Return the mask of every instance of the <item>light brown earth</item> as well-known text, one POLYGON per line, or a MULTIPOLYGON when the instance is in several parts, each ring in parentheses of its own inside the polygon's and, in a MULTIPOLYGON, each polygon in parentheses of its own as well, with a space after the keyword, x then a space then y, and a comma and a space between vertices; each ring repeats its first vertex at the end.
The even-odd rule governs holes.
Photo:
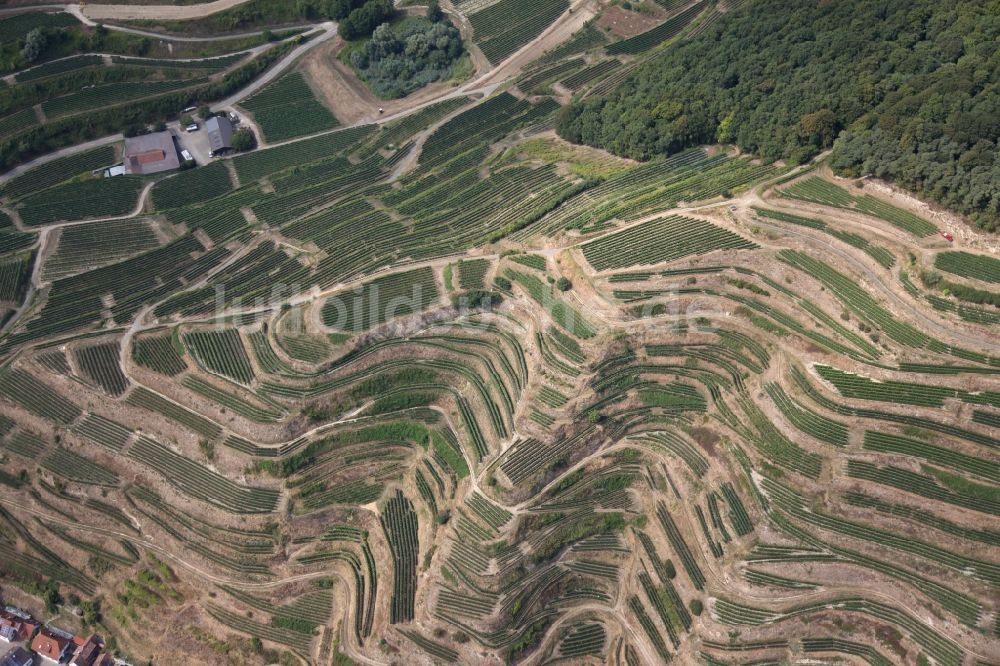
POLYGON ((97 20, 180 20, 201 18, 242 4, 248 0, 213 0, 215 1, 189 5, 124 5, 80 3, 83 15, 90 19, 97 20))
POLYGON ((619 5, 610 6, 603 12, 595 24, 601 30, 622 38, 627 38, 645 32, 664 20, 666 15, 665 11, 653 2, 647 2, 645 5, 656 8, 647 13, 629 10, 625 9, 619 5))

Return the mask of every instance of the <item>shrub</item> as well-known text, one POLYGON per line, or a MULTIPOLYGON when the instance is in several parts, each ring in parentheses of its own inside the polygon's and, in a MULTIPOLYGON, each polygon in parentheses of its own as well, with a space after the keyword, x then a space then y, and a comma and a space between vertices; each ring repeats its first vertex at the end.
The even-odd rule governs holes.
POLYGON ((29 64, 35 62, 42 53, 47 45, 47 37, 41 28, 35 28, 27 34, 24 45, 21 51, 21 56, 25 63, 29 64))
POLYGON ((253 149, 256 145, 256 140, 252 131, 247 128, 241 128, 232 134, 231 144, 233 149, 240 152, 244 152, 253 149))
POLYGON ((499 292, 480 290, 470 290, 453 294, 451 300, 452 307, 460 310, 477 309, 490 309, 498 305, 502 302, 502 296, 499 292))

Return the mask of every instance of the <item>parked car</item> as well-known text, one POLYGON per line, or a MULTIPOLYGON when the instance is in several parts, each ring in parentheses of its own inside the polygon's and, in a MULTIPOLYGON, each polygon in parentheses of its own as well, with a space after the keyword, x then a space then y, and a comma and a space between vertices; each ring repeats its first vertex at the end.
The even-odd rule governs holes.
POLYGON ((182 158, 186 161, 193 161, 193 157, 190 152, 186 149, 182 149, 181 154, 182 158))
POLYGON ((192 123, 188 125, 187 125, 185 129, 186 132, 193 132, 198 130, 200 126, 196 123, 192 123))

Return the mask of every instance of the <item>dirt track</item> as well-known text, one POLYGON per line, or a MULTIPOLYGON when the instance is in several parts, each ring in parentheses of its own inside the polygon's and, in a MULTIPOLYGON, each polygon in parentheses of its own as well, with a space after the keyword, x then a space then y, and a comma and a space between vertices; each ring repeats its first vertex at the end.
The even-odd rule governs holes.
POLYGON ((181 20, 199 18, 213 14, 233 7, 242 4, 248 0, 216 0, 208 3, 193 5, 124 5, 90 4, 82 5, 81 10, 84 16, 90 19, 99 20, 181 20))

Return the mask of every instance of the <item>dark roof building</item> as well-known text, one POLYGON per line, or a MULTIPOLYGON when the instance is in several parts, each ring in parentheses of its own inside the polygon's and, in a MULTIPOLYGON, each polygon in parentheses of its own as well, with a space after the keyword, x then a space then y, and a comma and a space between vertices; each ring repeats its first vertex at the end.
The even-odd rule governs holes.
POLYGON ((173 135, 167 131, 126 138, 124 154, 124 164, 126 173, 140 175, 152 174, 179 168, 180 162, 173 135))
POLYGON ((223 116, 214 116, 206 121, 206 129, 209 139, 211 154, 216 155, 227 150, 231 149, 231 141, 233 133, 233 128, 231 123, 227 117, 223 116))
POLYGON ((8 652, 0 662, 0 666, 34 666, 34 655, 23 647, 15 647, 8 652))

